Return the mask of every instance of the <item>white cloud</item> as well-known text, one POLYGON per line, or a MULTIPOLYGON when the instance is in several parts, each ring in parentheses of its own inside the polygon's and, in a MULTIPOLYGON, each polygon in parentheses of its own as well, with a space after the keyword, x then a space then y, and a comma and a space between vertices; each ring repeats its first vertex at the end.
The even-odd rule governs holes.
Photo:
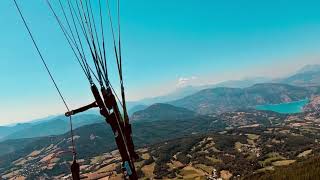
POLYGON ((181 77, 178 79, 177 86, 179 87, 188 86, 186 85, 191 85, 195 84, 198 78, 195 76, 191 76, 193 77, 181 77))

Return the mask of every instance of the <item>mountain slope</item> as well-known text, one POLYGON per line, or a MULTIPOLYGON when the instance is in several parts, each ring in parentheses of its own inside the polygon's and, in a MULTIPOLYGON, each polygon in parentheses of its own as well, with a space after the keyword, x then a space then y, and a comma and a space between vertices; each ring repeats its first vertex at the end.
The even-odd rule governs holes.
POLYGON ((231 80, 223 82, 213 85, 211 85, 211 88, 220 87, 238 88, 246 88, 254 85, 255 84, 270 82, 271 80, 272 79, 262 77, 258 77, 256 78, 248 78, 241 80, 231 80))
POLYGON ((149 121, 168 120, 173 120, 187 118, 194 118, 196 115, 196 113, 187 109, 170 105, 168 104, 158 103, 153 105, 152 105, 145 109, 134 113, 132 116, 131 120, 134 121, 149 121))
POLYGON ((18 124, 17 124, 13 126, 0 126, 0 140, 6 136, 10 135, 11 134, 21 130, 29 127, 33 125, 30 123, 20 123, 18 124))
POLYGON ((193 86, 187 86, 179 88, 172 92, 168 94, 161 96, 153 97, 149 98, 145 98, 139 101, 138 104, 144 104, 149 105, 157 103, 164 103, 164 102, 176 100, 184 97, 195 93, 202 89, 204 89, 203 87, 193 86))
POLYGON ((128 113, 130 116, 134 114, 132 113, 136 113, 135 112, 143 110, 147 108, 148 106, 147 105, 139 104, 140 105, 136 105, 129 109, 128 112, 128 113))
POLYGON ((316 86, 320 85, 320 71, 310 71, 312 72, 307 72, 296 74, 285 79, 281 81, 281 82, 290 84, 300 86, 316 86))
POLYGON ((40 124, 51 120, 57 117, 58 116, 53 115, 52 116, 44 117, 45 118, 36 119, 23 123, 12 124, 4 126, 0 126, 0 141, 5 137, 9 135, 24 129, 26 129, 38 124, 40 124))
POLYGON ((295 73, 298 74, 309 72, 319 72, 320 70, 320 64, 308 64, 310 65, 306 65, 300 69, 300 70, 295 73))
POLYGON ((206 89, 199 92, 176 101, 168 102, 175 106, 187 108, 191 110, 195 111, 201 114, 220 113, 229 111, 233 111, 237 109, 242 109, 251 108, 257 105, 268 104, 276 104, 286 102, 296 101, 310 97, 313 91, 303 87, 297 87, 289 85, 284 84, 268 83, 262 84, 257 84, 248 88, 241 89, 239 88, 220 88, 206 89))
POLYGON ((278 82, 283 83, 299 86, 319 86, 320 84, 320 64, 315 64, 317 65, 307 65, 303 67, 293 75, 290 76, 286 78, 284 78, 278 81, 278 82))

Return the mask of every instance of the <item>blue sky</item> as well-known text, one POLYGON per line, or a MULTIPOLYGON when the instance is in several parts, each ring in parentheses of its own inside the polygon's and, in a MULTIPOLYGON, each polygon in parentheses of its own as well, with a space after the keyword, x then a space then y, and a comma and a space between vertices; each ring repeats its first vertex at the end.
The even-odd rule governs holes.
MULTIPOLYGON (((247 0, 233 0, 227 1, 205 0, 140 0, 130 1, 122 1, 122 13, 123 61, 125 80, 129 100, 135 100, 150 96, 160 95, 174 90, 179 84, 179 79, 193 79, 188 83, 195 85, 214 83, 225 80, 257 76, 266 76, 273 77, 282 76, 293 72, 303 65, 318 63, 320 43, 320 1, 276 0, 261 1, 247 0)), ((0 5, 0 81, 2 85, 0 96, 0 124, 28 120, 39 117, 60 113, 65 111, 64 107, 47 75, 19 17, 12 0, 1 0, 0 5)), ((44 0, 18 0, 25 15, 53 74, 71 107, 74 108, 93 100, 83 74, 55 21, 44 0)), ((111 73, 115 74, 115 69, 114 62, 110 62, 111 73)), ((118 86, 115 75, 111 76, 114 86, 118 86)), ((110 44, 108 51, 112 53, 110 44)))

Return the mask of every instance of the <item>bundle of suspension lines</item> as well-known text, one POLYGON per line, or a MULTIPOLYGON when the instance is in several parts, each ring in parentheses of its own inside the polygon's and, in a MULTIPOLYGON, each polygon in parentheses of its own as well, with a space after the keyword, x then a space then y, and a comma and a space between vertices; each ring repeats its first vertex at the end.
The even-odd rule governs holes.
POLYGON ((72 143, 73 161, 71 169, 73 179, 80 179, 80 172, 75 145, 72 124, 72 115, 82 112, 95 107, 99 108, 101 115, 105 117, 106 122, 111 126, 119 152, 122 158, 122 166, 125 178, 135 180, 137 176, 134 165, 134 162, 138 157, 135 152, 132 137, 132 130, 127 111, 122 69, 120 13, 120 0, 117 0, 117 22, 118 38, 116 38, 112 15, 110 9, 109 0, 105 0, 103 9, 102 0, 65 0, 64 2, 58 0, 58 4, 60 15, 49 0, 45 0, 47 5, 58 24, 78 64, 79 64, 89 83, 91 91, 94 97, 95 101, 83 107, 74 110, 70 110, 52 74, 42 53, 22 12, 17 0, 13 0, 15 5, 41 60, 55 87, 67 110, 65 115, 70 118, 70 130, 72 143), (107 54, 106 49, 104 24, 104 15, 108 16, 110 30, 112 37, 113 50, 117 66, 117 70, 120 82, 121 96, 120 100, 108 79, 107 54), (92 2, 98 3, 98 12, 95 12, 92 2), (121 106, 123 115, 119 109, 117 99, 121 106), (100 87, 100 92, 95 84, 97 81, 100 87))

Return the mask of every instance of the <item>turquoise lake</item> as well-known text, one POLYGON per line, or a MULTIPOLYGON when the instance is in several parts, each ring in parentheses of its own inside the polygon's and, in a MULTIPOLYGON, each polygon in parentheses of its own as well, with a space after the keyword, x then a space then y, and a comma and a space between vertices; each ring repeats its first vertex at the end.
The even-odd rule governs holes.
POLYGON ((276 104, 260 105, 256 106, 256 109, 259 110, 267 110, 276 112, 286 114, 297 113, 302 112, 302 108, 310 101, 307 99, 304 100, 296 101, 288 103, 276 104))

